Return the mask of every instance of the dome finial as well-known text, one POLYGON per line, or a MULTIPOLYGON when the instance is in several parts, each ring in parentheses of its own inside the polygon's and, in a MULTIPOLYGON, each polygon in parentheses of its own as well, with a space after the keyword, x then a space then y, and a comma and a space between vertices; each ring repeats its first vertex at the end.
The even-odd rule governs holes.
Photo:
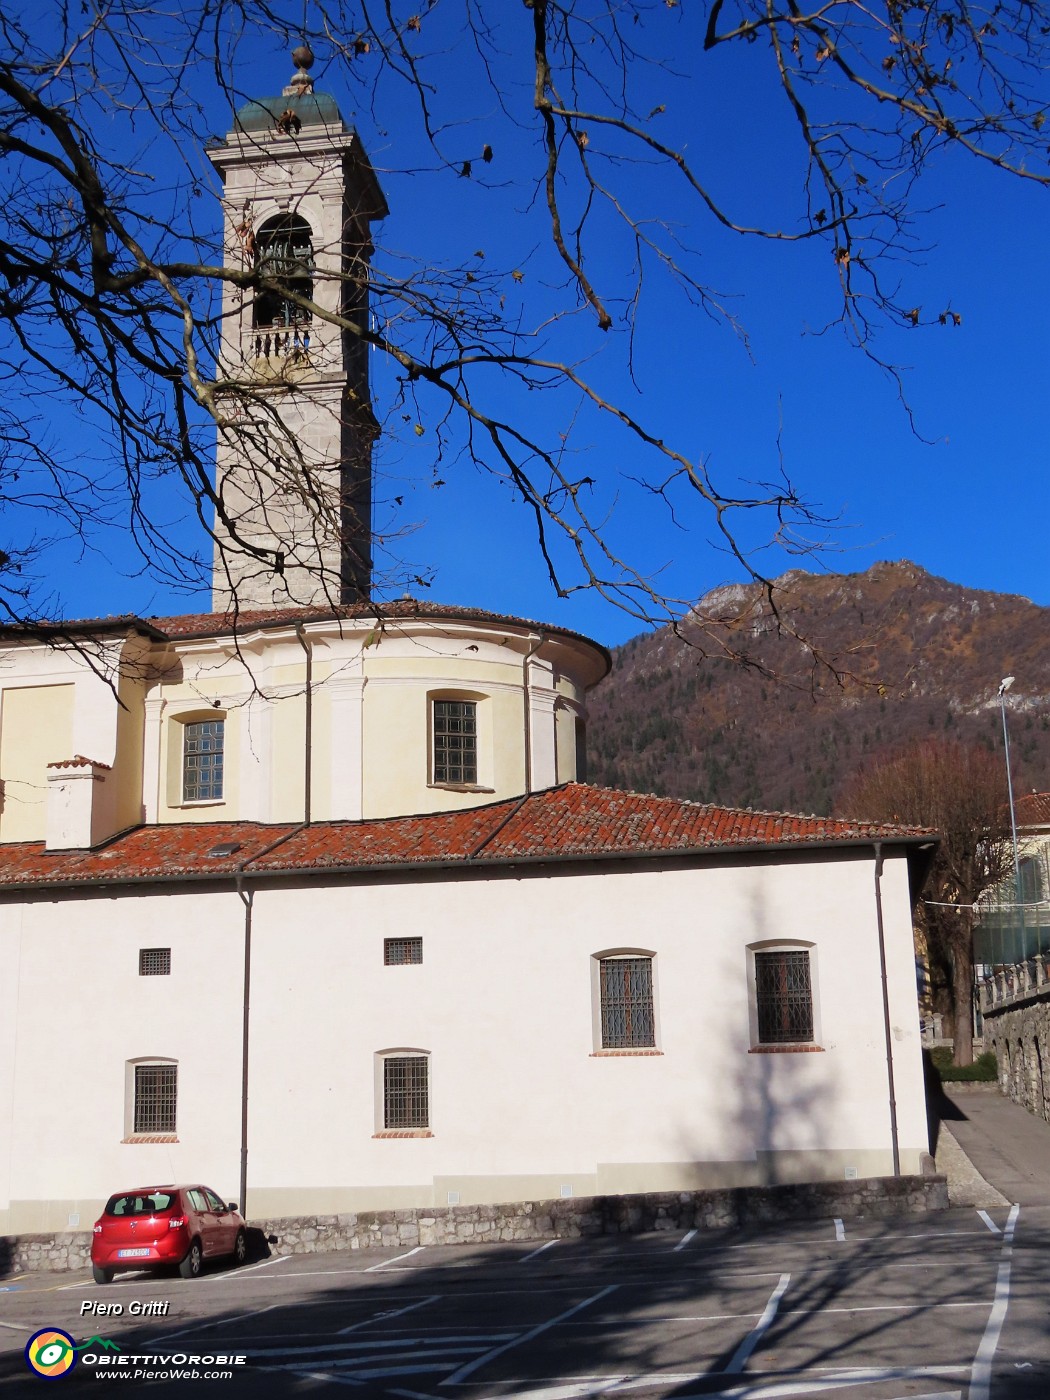
POLYGON ((296 71, 291 80, 290 87, 296 92, 305 93, 313 91, 313 80, 308 71, 313 65, 315 60, 312 48, 305 42, 293 50, 291 56, 296 67, 296 71))

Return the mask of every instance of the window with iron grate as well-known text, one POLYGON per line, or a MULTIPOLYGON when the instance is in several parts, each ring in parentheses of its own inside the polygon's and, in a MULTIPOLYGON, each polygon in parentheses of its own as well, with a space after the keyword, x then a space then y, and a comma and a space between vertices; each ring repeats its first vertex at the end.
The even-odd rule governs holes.
POLYGON ((813 998, 809 951, 781 949, 754 953, 758 1039, 760 1044, 801 1044, 814 1041, 814 1021, 813 998))
POLYGON ((390 1130, 428 1129, 429 1125, 429 1102, 428 1057, 424 1055, 386 1056, 383 1062, 384 1128, 390 1130))
POLYGON ((433 783, 476 785, 478 781, 477 742, 477 705, 475 701, 453 700, 434 700, 433 705, 432 725, 433 737, 433 783))
POLYGON ((182 802, 221 800, 223 792, 224 752, 224 720, 218 719, 185 724, 183 738, 183 773, 182 802))
POLYGON ((171 975, 171 948, 142 948, 139 953, 139 976, 146 976, 171 975))
POLYGON ((137 1134, 167 1134, 176 1132, 177 1104, 177 1080, 178 1066, 174 1063, 153 1064, 141 1063, 134 1066, 134 1098, 133 1131, 137 1134))
POLYGON ((655 1024, 653 990, 652 958, 647 956, 601 958, 599 965, 602 1049, 639 1048, 655 1047, 655 1024))
POLYGON ((384 964, 388 966, 414 964, 421 964, 423 960, 422 945, 422 937, 405 937, 401 938, 384 938, 384 964))

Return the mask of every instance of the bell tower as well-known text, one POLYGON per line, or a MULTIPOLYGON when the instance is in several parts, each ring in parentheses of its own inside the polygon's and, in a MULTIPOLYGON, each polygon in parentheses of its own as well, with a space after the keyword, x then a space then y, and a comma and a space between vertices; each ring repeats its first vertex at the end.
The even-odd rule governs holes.
POLYGON ((346 126, 333 97, 313 91, 310 48, 294 50, 295 75, 278 97, 249 102, 236 112, 231 132, 206 150, 224 184, 224 266, 251 279, 224 283, 220 361, 216 384, 218 418, 213 610, 323 605, 364 600, 371 590, 371 455, 377 428, 370 403, 367 343, 327 320, 325 312, 367 328, 371 223, 388 213, 384 198, 355 131, 346 126))

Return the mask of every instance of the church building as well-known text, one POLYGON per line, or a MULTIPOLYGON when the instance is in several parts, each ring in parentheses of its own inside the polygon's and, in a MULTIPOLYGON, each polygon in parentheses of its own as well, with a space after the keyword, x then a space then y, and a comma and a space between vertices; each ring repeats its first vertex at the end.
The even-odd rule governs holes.
POLYGON ((586 785, 587 696, 611 665, 605 648, 564 627, 408 598, 380 605, 371 598, 371 455, 375 436, 365 343, 319 313, 365 322, 371 229, 387 206, 357 135, 310 79, 311 54, 296 50, 296 76, 279 96, 246 104, 207 154, 223 180, 227 266, 262 270, 270 290, 225 287, 218 423, 213 612, 171 617, 116 616, 0 635, 0 1236, 88 1228, 108 1194, 142 1183, 207 1180, 253 1219, 915 1173, 928 1146, 910 915, 935 838, 914 828, 722 809, 586 785))

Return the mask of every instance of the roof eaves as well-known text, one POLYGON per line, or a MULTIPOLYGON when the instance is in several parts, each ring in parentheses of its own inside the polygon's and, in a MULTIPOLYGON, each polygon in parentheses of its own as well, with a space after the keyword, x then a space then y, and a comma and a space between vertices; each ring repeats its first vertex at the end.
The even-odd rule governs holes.
MULTIPOLYGON (((129 886, 219 883, 278 879, 412 873, 439 870, 469 870, 641 860, 714 860, 728 856, 781 854, 786 855, 882 848, 903 848, 908 855, 917 854, 940 840, 937 832, 897 835, 887 833, 849 838, 711 843, 700 846, 583 849, 516 853, 437 855, 430 859, 357 861, 323 864, 300 861, 252 869, 252 860, 267 855, 266 849, 236 866, 221 870, 170 867, 163 873, 71 876, 48 881, 30 880, 0 882, 0 895, 55 889, 118 888, 129 886)), ((281 845, 297 831, 284 834, 274 845, 281 845)))

